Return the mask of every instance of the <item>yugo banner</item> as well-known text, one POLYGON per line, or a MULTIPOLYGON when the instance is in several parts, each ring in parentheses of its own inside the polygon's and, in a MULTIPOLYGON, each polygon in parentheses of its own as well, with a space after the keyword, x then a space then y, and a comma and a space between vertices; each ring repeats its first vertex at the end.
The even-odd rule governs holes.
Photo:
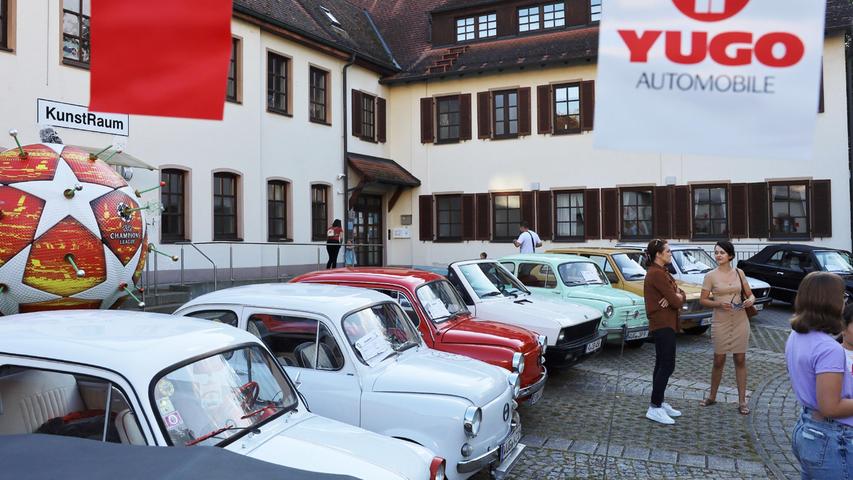
POLYGON ((604 149, 768 158, 809 159, 812 155, 820 82, 825 2, 794 0, 607 0, 601 25, 597 82, 595 146, 604 149))

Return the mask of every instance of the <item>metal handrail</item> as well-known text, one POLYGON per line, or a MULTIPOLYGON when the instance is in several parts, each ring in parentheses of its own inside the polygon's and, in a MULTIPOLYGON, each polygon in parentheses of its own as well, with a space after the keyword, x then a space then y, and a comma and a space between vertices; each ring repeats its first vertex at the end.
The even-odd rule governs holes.
POLYGON ((180 267, 180 277, 181 281, 180 283, 183 287, 184 283, 184 245, 189 245, 207 260, 212 265, 213 271, 213 276, 214 290, 217 290, 217 267, 214 261, 199 248, 195 243, 191 242, 177 242, 175 243, 181 246, 180 267))

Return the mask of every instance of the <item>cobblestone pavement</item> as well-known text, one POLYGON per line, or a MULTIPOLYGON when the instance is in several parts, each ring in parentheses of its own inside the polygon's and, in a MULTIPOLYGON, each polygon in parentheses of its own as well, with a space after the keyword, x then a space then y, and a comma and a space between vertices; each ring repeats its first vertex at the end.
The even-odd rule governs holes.
MULTIPOLYGON (((619 347, 609 347, 596 357, 566 371, 552 372, 543 399, 533 407, 520 406, 526 448, 508 478, 530 480, 541 479, 602 478, 608 478, 751 479, 799 477, 798 463, 791 453, 790 436, 799 408, 787 378, 784 359, 784 346, 789 331, 790 305, 775 302, 752 320, 748 366, 747 396, 753 413, 744 417, 737 412, 737 394, 732 359, 727 362, 716 405, 701 408, 697 403, 708 393, 713 352, 710 332, 700 336, 683 335, 678 338, 676 369, 667 388, 667 401, 684 413, 674 426, 662 426, 644 418, 651 389, 651 372, 654 362, 654 344, 648 343, 639 348, 625 348, 621 358, 619 347)), ((473 477, 479 480, 489 478, 484 473, 473 477)))

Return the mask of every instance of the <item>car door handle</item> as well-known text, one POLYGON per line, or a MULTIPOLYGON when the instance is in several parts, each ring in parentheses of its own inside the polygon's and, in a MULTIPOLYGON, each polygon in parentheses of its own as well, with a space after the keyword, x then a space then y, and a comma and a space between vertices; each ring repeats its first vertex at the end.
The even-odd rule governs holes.
POLYGON ((784 272, 780 272, 778 271, 774 273, 776 273, 776 275, 784 275, 784 272))

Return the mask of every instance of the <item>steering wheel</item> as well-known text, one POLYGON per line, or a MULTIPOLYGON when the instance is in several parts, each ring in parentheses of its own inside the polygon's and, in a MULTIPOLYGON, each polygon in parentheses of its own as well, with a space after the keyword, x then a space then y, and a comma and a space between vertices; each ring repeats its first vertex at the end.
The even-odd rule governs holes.
POLYGON ((238 390, 244 396, 243 404, 248 408, 256 404, 260 393, 260 389, 259 384, 255 381, 249 381, 241 386, 238 390))

